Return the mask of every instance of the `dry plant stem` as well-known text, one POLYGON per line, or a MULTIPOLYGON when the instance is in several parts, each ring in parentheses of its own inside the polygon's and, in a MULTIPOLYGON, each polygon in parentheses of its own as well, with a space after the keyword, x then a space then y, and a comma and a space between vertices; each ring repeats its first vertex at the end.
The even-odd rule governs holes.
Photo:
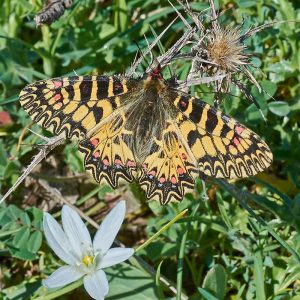
POLYGON ((161 34, 157 36, 157 37, 148 48, 143 55, 141 55, 139 59, 136 60, 136 61, 131 67, 128 73, 127 74, 129 77, 133 75, 135 72, 138 66, 142 61, 147 54, 149 54, 154 47, 162 37, 165 33, 173 24, 176 20, 178 18, 175 18, 164 30, 161 34))
POLYGON ((32 171, 46 156, 46 155, 56 147, 64 142, 64 138, 63 138, 59 136, 55 136, 57 137, 50 138, 48 138, 43 139, 48 141, 44 144, 39 146, 41 146, 42 147, 38 154, 34 156, 33 160, 32 161, 15 183, 9 190, 2 198, 0 201, 0 205, 19 185, 32 171))
MULTIPOLYGON (((65 200, 61 194, 57 189, 50 186, 47 182, 43 180, 39 180, 39 184, 48 192, 50 197, 54 200, 60 204, 64 204, 68 205, 74 209, 81 217, 81 218, 85 220, 96 229, 98 229, 99 225, 92 219, 74 205, 65 200)), ((144 270, 154 277, 156 276, 156 270, 151 266, 144 261, 144 260, 137 256, 134 256, 135 261, 136 259, 137 264, 141 266, 144 270)), ((172 283, 164 277, 160 275, 160 280, 162 284, 176 295, 177 291, 174 284, 172 283)), ((115 239, 114 243, 119 246, 124 247, 125 247, 121 242, 116 239, 115 239)), ((182 295, 181 299, 183 300, 187 300, 188 296, 182 295)))
POLYGON ((195 68, 195 62, 193 59, 191 63, 191 68, 189 73, 185 82, 185 86, 181 88, 183 91, 187 93, 189 89, 189 88, 188 84, 193 80, 196 69, 195 68))
POLYGON ((246 39, 259 32, 265 29, 266 28, 271 27, 278 24, 288 23, 292 22, 292 23, 296 22, 300 22, 296 20, 295 21, 291 20, 286 20, 288 21, 276 21, 265 24, 262 25, 254 28, 249 28, 240 38, 241 42, 246 39))
MULTIPOLYGON (((196 14, 192 12, 191 8, 189 6, 188 1, 186 1, 187 3, 185 4, 181 1, 180 0, 176 0, 183 8, 186 13, 191 17, 195 24, 199 29, 200 30, 204 30, 205 28, 196 14)), ((177 13, 178 13, 176 9, 174 8, 177 13)))
POLYGON ((39 184, 48 192, 51 198, 60 204, 66 204, 75 210, 80 216, 98 230, 99 226, 93 219, 89 217, 85 214, 78 208, 74 205, 69 202, 70 201, 65 200, 61 194, 57 189, 52 187, 44 180, 40 180, 42 179, 38 180, 39 184))
MULTIPOLYGON (((181 49, 183 47, 184 47, 191 38, 195 32, 196 28, 191 28, 193 29, 188 29, 176 43, 162 55, 157 58, 157 60, 161 67, 163 67, 169 64, 175 57, 181 49)), ((147 71, 148 72, 152 69, 148 68, 147 71)))
POLYGON ((213 29, 216 30, 219 26, 217 18, 218 18, 216 12, 213 0, 209 0, 209 3, 211 11, 211 20, 213 29))
MULTIPOLYGON (((210 77, 206 77, 189 79, 186 81, 178 81, 179 84, 178 87, 181 90, 188 92, 187 88, 192 86, 201 84, 205 84, 216 81, 221 80, 227 76, 227 75, 223 74, 225 75, 219 75, 210 77)), ((191 70, 188 75, 189 77, 191 73, 192 74, 192 70, 191 70)), ((193 75, 191 75, 191 76, 192 77, 193 75)))

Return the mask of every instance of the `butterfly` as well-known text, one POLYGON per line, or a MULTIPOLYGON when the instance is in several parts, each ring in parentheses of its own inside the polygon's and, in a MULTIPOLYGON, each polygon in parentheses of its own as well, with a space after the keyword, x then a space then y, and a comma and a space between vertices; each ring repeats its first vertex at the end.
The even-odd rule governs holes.
POLYGON ((171 80, 166 80, 162 77, 160 69, 156 68, 138 78, 119 75, 107 76, 94 75, 62 77, 38 81, 26 86, 20 93, 20 103, 33 120, 54 134, 65 138, 78 140, 79 150, 83 155, 85 167, 97 182, 105 182, 115 189, 123 181, 137 181, 145 191, 147 198, 158 200, 162 205, 175 200, 181 201, 186 193, 193 190, 196 177, 241 178, 252 176, 266 169, 272 162, 272 153, 266 143, 255 133, 227 115, 202 101, 176 89, 176 84, 171 80))

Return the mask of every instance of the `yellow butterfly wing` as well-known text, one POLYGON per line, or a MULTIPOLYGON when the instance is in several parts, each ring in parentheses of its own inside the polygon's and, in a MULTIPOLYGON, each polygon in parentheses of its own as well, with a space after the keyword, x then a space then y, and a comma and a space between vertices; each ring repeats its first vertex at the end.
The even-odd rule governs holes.
POLYGON ((186 193, 193 190, 195 177, 198 176, 198 169, 191 155, 187 150, 183 142, 178 135, 176 127, 172 123, 172 119, 166 122, 166 127, 163 131, 161 140, 155 138, 151 151, 142 164, 141 174, 139 178, 139 182, 141 186, 146 192, 147 198, 156 199, 162 204, 165 204, 171 201, 177 200, 181 200, 186 193))
POLYGON ((115 119, 106 122, 95 131, 89 138, 84 140, 79 143, 79 151, 84 154, 84 164, 87 171, 89 171, 97 182, 107 182, 111 187, 116 188, 122 180, 129 182, 133 182, 136 171, 136 162, 131 149, 132 141, 132 131, 126 130, 125 126, 126 124, 125 114, 121 113, 115 119))
POLYGON ((192 97, 179 93, 174 102, 178 112, 176 119, 179 128, 190 149, 198 163, 199 171, 209 176, 220 178, 242 178, 252 176, 264 170, 270 166, 273 158, 272 152, 268 146, 258 135, 235 120, 205 103, 192 97))
POLYGON ((120 96, 128 92, 128 88, 126 84, 126 80, 119 76, 93 76, 88 75, 86 76, 62 77, 46 80, 38 81, 28 85, 20 92, 20 102, 22 106, 35 122, 56 135, 62 136, 66 138, 80 139, 85 138, 89 131, 97 127, 98 123, 117 112, 121 105, 121 100, 120 96))

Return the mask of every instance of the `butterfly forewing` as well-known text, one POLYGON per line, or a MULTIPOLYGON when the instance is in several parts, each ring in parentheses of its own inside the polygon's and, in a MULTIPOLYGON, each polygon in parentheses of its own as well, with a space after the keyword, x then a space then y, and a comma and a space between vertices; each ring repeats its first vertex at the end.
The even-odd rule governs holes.
POLYGON ((85 138, 89 131, 96 127, 99 122, 110 116, 121 104, 121 99, 118 95, 124 94, 128 92, 127 86, 124 79, 116 76, 107 77, 105 76, 74 76, 72 77, 63 77, 39 81, 26 86, 20 93, 20 102, 23 107, 28 113, 32 119, 44 128, 54 133, 54 134, 63 136, 67 138, 85 138))

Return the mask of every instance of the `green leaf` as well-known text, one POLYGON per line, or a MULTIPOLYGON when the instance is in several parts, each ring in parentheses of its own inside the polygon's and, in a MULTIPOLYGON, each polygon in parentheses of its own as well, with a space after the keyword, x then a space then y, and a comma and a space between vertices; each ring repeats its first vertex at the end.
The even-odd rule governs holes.
POLYGON ((42 228, 41 223, 42 225, 43 216, 43 212, 41 210, 34 207, 32 207, 28 209, 27 208, 26 213, 30 216, 31 220, 31 223, 35 228, 40 229, 42 228))
POLYGON ((105 270, 108 280, 110 284, 109 294, 107 295, 106 300, 120 299, 121 300, 132 300, 133 296, 135 299, 134 295, 138 295, 138 300, 150 300, 157 299, 157 296, 155 292, 155 283, 153 278, 149 275, 133 267, 129 267, 127 264, 122 264, 105 270))
POLYGON ((162 287, 160 281, 161 272, 161 268, 163 261, 161 261, 158 266, 157 269, 155 280, 157 295, 158 293, 158 299, 161 300, 165 299, 162 287))
POLYGON ((36 255, 29 251, 25 249, 16 249, 10 248, 9 251, 11 252, 12 256, 22 260, 32 260, 36 259, 36 255))
POLYGON ((105 23, 105 24, 102 25, 101 30, 99 34, 100 39, 105 39, 114 34, 117 30, 113 25, 105 23))
POLYGON ((264 97, 266 100, 273 96, 277 90, 277 84, 271 81, 265 80, 264 79, 261 83, 261 86, 265 94, 264 93, 264 97))
POLYGON ((28 227, 24 227, 19 231, 18 231, 13 240, 13 245, 17 248, 26 248, 27 246, 28 241, 30 234, 30 229, 28 227))
POLYGON ((27 248, 30 252, 35 253, 40 249, 42 242, 42 233, 40 231, 36 231, 32 233, 28 241, 27 248))
POLYGON ((208 291, 214 295, 218 299, 224 299, 224 298, 226 294, 226 285, 227 277, 225 268, 221 265, 217 264, 211 269, 210 269, 206 276, 204 280, 203 287, 206 291, 208 291))
POLYGON ((256 299, 262 300, 266 299, 265 292, 264 283, 265 277, 264 279, 264 274, 263 265, 262 256, 259 250, 257 251, 256 251, 253 258, 254 260, 254 279, 256 290, 256 299))
POLYGON ((270 102, 268 105, 269 110, 274 114, 280 116, 285 116, 289 114, 290 112, 290 107, 287 102, 281 101, 278 101, 274 102, 270 102))
POLYGON ((206 290, 202 288, 198 288, 198 290, 203 297, 208 300, 219 300, 219 299, 206 290))

